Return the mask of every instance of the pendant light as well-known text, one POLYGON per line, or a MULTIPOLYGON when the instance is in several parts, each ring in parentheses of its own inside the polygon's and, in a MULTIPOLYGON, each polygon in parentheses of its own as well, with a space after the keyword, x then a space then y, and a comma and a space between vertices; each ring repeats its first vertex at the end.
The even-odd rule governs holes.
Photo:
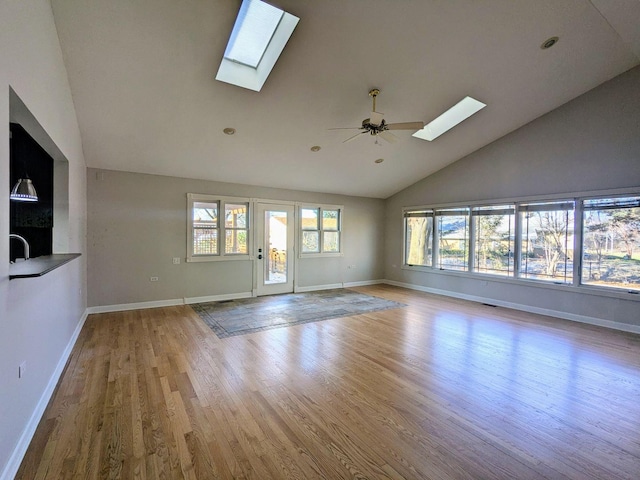
POLYGON ((38 196, 34 186, 31 180, 26 173, 24 178, 20 178, 16 183, 12 189, 10 195, 10 199, 15 201, 28 202, 38 202, 38 196))

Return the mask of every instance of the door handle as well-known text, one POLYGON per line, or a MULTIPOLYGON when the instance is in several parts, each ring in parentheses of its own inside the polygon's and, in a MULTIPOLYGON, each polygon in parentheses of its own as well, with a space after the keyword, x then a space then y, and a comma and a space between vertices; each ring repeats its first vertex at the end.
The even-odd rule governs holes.
POLYGON ((262 254, 258 254, 258 258, 260 261, 263 257, 262 254))

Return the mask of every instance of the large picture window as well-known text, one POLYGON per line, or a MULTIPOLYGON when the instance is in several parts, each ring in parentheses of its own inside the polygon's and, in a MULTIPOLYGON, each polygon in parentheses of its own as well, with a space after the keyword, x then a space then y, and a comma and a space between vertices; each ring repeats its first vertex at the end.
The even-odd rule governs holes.
POLYGON ((581 284, 590 285, 611 288, 622 288, 635 291, 640 291, 640 196, 630 197, 589 199, 583 201, 582 260, 581 284))
POLYGON ((189 229, 188 250, 187 261, 200 261, 249 258, 249 200, 231 197, 218 197, 207 195, 188 194, 189 229))
POLYGON ((473 272, 507 276, 513 275, 514 269, 515 212, 515 205, 502 205, 500 206, 491 206, 473 207, 472 212, 472 218, 474 230, 474 255, 473 272))
POLYGON ((554 202, 521 204, 519 208, 522 230, 519 277, 558 283, 572 283, 573 275, 574 215, 574 201, 554 202))
POLYGON ((433 238, 433 210, 425 209, 427 210, 420 210, 406 211, 404 214, 405 236, 405 264, 413 266, 432 266, 433 238))
POLYGON ((436 257, 436 266, 441 269, 448 270, 459 270, 464 271, 468 270, 469 226, 469 210, 465 208, 456 208, 454 209, 444 209, 436 210, 435 214, 436 224, 436 245, 435 249, 436 257))

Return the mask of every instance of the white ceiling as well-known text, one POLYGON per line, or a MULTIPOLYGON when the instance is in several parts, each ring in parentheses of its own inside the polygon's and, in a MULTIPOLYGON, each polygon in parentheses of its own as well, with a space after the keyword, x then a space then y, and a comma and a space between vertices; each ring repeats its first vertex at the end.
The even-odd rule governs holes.
POLYGON ((214 80, 240 4, 240 0, 51 0, 78 117, 87 165, 91 167, 313 191, 385 198, 640 63, 640 0, 453 0, 447 1, 331 0, 317 1, 273 0, 273 4, 301 18, 299 24, 261 92, 254 92, 214 80), (411 132, 398 131, 399 143, 377 146, 368 134, 344 145, 352 131, 329 131, 331 127, 357 127, 372 109, 368 91, 376 86, 381 92, 376 105, 388 122, 429 121, 469 94, 489 106, 431 143, 411 137, 411 132), (540 50, 541 43, 553 35, 561 39, 551 50, 540 50), (222 133, 226 126, 238 130, 233 137, 222 133), (323 147, 317 154, 309 150, 314 144, 323 147))

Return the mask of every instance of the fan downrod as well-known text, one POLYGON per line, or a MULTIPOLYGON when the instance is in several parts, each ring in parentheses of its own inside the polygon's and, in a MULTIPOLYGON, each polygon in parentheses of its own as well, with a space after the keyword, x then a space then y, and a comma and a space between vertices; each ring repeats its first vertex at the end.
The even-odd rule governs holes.
POLYGON ((373 109, 372 109, 375 113, 376 109, 376 97, 380 94, 380 90, 376 88, 373 89, 369 91, 369 96, 372 97, 373 101, 373 109))

